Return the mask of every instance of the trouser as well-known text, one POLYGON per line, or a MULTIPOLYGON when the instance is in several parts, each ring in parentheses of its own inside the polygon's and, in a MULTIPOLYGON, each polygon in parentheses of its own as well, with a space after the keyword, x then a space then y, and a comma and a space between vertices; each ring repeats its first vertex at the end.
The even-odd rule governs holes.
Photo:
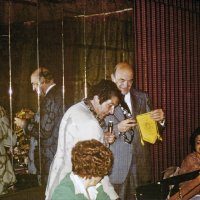
POLYGON ((120 200, 137 200, 136 195, 136 187, 137 185, 135 173, 135 167, 132 167, 132 168, 129 172, 125 180, 122 184, 113 184, 115 190, 119 196, 120 200))

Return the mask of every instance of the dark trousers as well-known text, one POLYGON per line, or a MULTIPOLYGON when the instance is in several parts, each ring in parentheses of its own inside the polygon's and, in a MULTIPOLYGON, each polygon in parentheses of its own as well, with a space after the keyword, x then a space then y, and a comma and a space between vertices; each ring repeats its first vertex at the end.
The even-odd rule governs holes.
POLYGON ((134 171, 130 171, 128 174, 127 178, 125 179, 124 183, 120 184, 113 184, 115 190, 119 196, 120 200, 137 200, 136 195, 136 185, 137 185, 135 176, 132 172, 134 171))

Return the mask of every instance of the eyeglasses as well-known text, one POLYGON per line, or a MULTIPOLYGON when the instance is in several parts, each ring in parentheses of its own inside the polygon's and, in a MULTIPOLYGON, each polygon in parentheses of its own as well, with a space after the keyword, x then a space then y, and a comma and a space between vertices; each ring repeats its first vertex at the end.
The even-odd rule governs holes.
POLYGON ((132 85, 133 83, 133 79, 128 80, 120 79, 118 81, 117 79, 117 84, 120 85, 127 83, 128 85, 132 85))

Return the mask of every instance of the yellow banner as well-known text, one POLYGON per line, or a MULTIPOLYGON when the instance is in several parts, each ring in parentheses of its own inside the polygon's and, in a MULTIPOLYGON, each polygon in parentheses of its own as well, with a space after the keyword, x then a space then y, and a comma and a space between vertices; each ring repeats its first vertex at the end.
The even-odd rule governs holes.
POLYGON ((159 133, 157 125, 157 122, 152 119, 151 116, 151 112, 147 112, 149 113, 146 113, 139 115, 136 116, 137 123, 139 127, 141 135, 141 142, 144 146, 144 141, 154 144, 155 143, 157 139, 162 140, 162 139, 159 133))

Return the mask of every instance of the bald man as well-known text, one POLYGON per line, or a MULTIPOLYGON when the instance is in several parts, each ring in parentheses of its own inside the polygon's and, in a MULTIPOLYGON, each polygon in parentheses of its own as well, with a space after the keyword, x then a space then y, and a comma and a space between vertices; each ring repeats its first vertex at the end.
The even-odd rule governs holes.
MULTIPOLYGON (((63 97, 61 89, 57 87, 54 81, 53 76, 49 70, 42 67, 37 69, 32 73, 31 78, 31 82, 33 91, 37 93, 41 98, 40 106, 40 110, 34 117, 31 121, 23 120, 24 119, 15 118, 15 124, 20 127, 24 129, 26 133, 33 137, 37 139, 40 137, 41 145, 40 143, 41 157, 41 172, 42 184, 44 185, 46 184, 50 165, 56 152, 57 146, 59 127, 61 119, 64 113, 63 108, 63 97)), ((40 174, 40 168, 38 163, 37 173, 40 174)))
POLYGON ((110 115, 105 118, 107 124, 110 120, 114 122, 114 132, 116 139, 114 143, 110 147, 113 153, 114 157, 114 163, 110 180, 119 196, 121 200, 131 200, 136 199, 136 187, 145 184, 152 182, 151 166, 151 162, 150 147, 149 143, 145 143, 144 147, 141 143, 141 140, 139 131, 136 125, 135 117, 140 114, 152 111, 152 118, 159 124, 161 123, 163 126, 164 114, 162 109, 151 110, 150 101, 146 93, 137 90, 133 88, 134 71, 131 65, 127 63, 123 62, 117 64, 114 72, 111 76, 112 80, 117 86, 121 92, 124 96, 124 103, 121 103, 121 105, 115 108, 114 115, 110 115))

